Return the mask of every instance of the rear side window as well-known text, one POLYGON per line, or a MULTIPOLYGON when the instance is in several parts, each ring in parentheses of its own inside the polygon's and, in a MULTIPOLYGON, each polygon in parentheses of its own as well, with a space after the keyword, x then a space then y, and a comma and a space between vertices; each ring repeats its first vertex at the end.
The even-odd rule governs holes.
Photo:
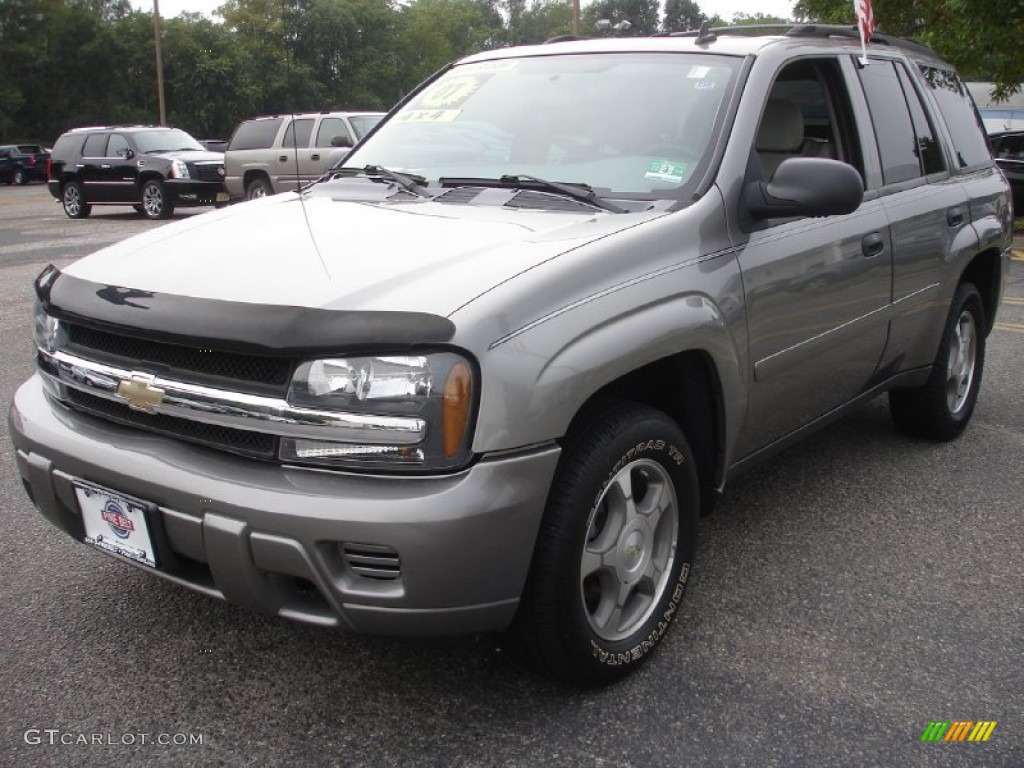
POLYGON ((972 99, 963 82, 955 72, 934 67, 921 65, 921 70, 925 81, 930 88, 952 138, 954 162, 961 168, 971 168, 982 167, 991 163, 991 157, 982 122, 972 99))
POLYGON ((228 149, 234 150, 262 149, 271 147, 282 122, 282 118, 274 118, 270 119, 251 120, 241 123, 231 138, 228 149))
POLYGON ((87 139, 82 153, 84 157, 105 157, 107 138, 107 134, 92 134, 87 139))
POLYGON ((282 148, 295 147, 299 147, 304 148, 309 147, 312 134, 314 119, 299 119, 293 121, 286 130, 282 142, 282 148))
POLYGON ((940 150, 917 92, 899 63, 873 59, 869 66, 860 68, 859 75, 872 117, 873 126, 882 165, 884 183, 888 185, 908 181, 945 169, 940 150))

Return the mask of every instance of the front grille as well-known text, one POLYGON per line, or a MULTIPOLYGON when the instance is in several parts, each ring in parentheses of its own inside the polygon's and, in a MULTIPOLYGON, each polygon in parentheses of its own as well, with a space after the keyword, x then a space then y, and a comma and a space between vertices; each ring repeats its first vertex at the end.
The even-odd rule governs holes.
POLYGON ((68 329, 70 344, 80 352, 98 352, 113 358, 134 370, 147 364, 168 367, 182 380, 190 380, 183 372, 241 383, 244 391, 251 389, 253 384, 275 387, 279 394, 287 387, 292 373, 293 361, 286 358, 275 358, 200 349, 118 335, 73 324, 68 329))
POLYGON ((224 180, 224 175, 221 169, 223 169, 223 164, 219 163, 204 163, 202 164, 195 164, 194 168, 197 179, 201 181, 214 182, 220 182, 224 180))
POLYGON ((163 414, 150 414, 133 410, 126 405, 77 390, 68 387, 69 405, 84 411, 116 422, 211 447, 255 458, 274 459, 277 454, 277 438, 273 435, 206 424, 163 414))
POLYGON ((344 543, 341 548, 344 561, 351 571, 362 578, 378 581, 397 581, 401 576, 401 565, 398 553, 389 547, 381 545, 344 543))

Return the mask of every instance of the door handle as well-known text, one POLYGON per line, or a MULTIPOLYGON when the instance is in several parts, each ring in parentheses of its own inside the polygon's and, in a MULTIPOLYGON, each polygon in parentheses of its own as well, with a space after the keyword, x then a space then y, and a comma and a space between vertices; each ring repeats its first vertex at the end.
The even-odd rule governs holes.
POLYGON ((965 206, 955 206, 955 207, 948 209, 946 214, 947 222, 950 227, 958 227, 963 224, 967 212, 965 206))
POLYGON ((873 257, 879 254, 883 251, 885 243, 879 232, 872 232, 862 238, 862 251, 865 257, 873 257))
POLYGON ((283 155, 279 156, 279 161, 282 162, 287 162, 288 160, 288 156, 286 155, 283 155))
POLYGON ((101 164, 101 169, 109 169, 112 167, 108 164, 103 164, 102 166, 101 164))
POLYGON ((317 152, 315 155, 314 153, 311 157, 312 160, 319 160, 320 158, 320 156, 317 152))

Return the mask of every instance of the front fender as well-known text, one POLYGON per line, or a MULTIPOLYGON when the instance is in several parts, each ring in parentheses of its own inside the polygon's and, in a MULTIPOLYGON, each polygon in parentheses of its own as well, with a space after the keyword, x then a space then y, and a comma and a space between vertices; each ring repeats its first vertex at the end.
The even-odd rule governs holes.
POLYGON ((745 329, 738 273, 732 253, 708 258, 674 275, 660 276, 659 281, 694 283, 686 278, 698 276, 712 290, 683 292, 651 300, 650 286, 635 285, 565 310, 494 342, 480 360, 485 377, 474 449, 480 453, 541 443, 563 437, 572 419, 593 394, 618 379, 659 360, 687 351, 705 352, 716 368, 725 416, 725 447, 733 445, 737 427, 745 419, 745 329), (721 264, 709 268, 708 261, 718 259, 721 264))

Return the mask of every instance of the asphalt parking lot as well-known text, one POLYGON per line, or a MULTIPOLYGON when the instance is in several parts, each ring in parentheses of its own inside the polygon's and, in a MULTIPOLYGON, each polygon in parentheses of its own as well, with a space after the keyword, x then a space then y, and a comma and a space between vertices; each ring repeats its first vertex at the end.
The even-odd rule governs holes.
MULTIPOLYGON (((353 637, 249 613, 149 577, 61 535, 33 509, 20 485, 7 434, 0 436, 0 766, 85 766, 617 766, 1024 766, 1024 514, 1024 261, 1014 261, 998 326, 990 337, 981 398, 971 426, 958 442, 938 445, 906 439, 894 430, 883 397, 732 483, 714 516, 701 521, 699 558, 677 627, 637 675, 609 690, 581 693, 562 690, 523 670, 495 636, 420 643, 353 637), (921 742, 932 721, 996 721, 988 742, 921 742)), ((156 226, 125 208, 97 209, 89 220, 71 222, 41 186, 0 187, 0 407, 5 415, 15 388, 31 374, 31 280, 48 262, 61 266, 101 246, 156 226)), ((178 211, 170 223, 203 212, 178 211)))

